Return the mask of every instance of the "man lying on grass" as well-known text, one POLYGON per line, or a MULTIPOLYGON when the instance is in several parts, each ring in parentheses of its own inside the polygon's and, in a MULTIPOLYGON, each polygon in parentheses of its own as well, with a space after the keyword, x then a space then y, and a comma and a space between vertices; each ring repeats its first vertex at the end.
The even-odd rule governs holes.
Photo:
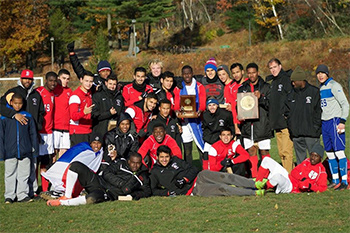
POLYGON ((102 177, 93 172, 85 165, 79 162, 73 162, 70 166, 67 176, 66 191, 65 196, 55 200, 46 201, 48 206, 54 206, 65 205, 69 206, 87 204, 98 203, 108 201, 118 200, 118 197, 127 195, 132 197, 132 199, 137 200, 141 198, 150 196, 151 192, 149 185, 148 170, 142 166, 142 156, 135 152, 129 156, 128 160, 121 158, 110 164, 103 173, 102 177), (85 196, 80 196, 75 198, 71 198, 73 188, 76 182, 77 180, 85 189, 88 194, 85 196))
POLYGON ((171 156, 171 152, 169 147, 162 145, 157 150, 157 162, 151 171, 150 179, 151 181, 151 187, 153 195, 158 196, 194 195, 203 196, 230 196, 235 195, 239 196, 260 195, 264 195, 264 190, 256 190, 254 181, 239 175, 206 170, 202 171, 197 175, 197 169, 185 161, 180 159, 175 156, 171 156))
POLYGON ((327 175, 324 167, 321 162, 324 154, 324 150, 322 146, 317 143, 312 149, 310 154, 310 158, 305 159, 304 161, 293 169, 290 175, 281 165, 271 158, 269 157, 264 158, 259 169, 255 184, 257 188, 262 190, 271 188, 275 189, 276 194, 283 193, 315 192, 324 192, 327 188, 327 175))

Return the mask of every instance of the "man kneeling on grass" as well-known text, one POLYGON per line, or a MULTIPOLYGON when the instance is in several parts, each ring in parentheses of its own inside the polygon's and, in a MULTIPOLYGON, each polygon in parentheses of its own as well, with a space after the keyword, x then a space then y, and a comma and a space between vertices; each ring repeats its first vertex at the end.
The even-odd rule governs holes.
POLYGON ((153 195, 158 196, 194 195, 203 196, 230 196, 235 195, 239 196, 260 195, 264 195, 264 190, 256 190, 254 181, 239 175, 206 170, 202 171, 197 175, 197 169, 185 161, 171 155, 169 147, 162 145, 157 150, 157 162, 151 171, 150 180, 151 178, 151 187, 153 195))
POLYGON ((65 196, 55 200, 51 200, 47 201, 47 205, 52 206, 66 205, 69 206, 87 204, 98 203, 108 201, 118 200, 118 197, 123 196, 127 196, 131 199, 137 200, 141 198, 151 196, 151 191, 149 184, 148 172, 146 168, 142 166, 142 156, 135 152, 130 154, 130 156, 127 161, 124 158, 118 159, 113 163, 111 163, 107 169, 103 172, 102 177, 96 174, 83 164, 79 162, 74 162, 71 164, 67 174, 67 185, 65 196), (88 194, 85 196, 80 196, 75 198, 71 198, 72 190, 76 182, 77 180, 85 189, 88 194))
POLYGON ((288 173, 282 166, 270 157, 265 157, 262 161, 261 165, 259 169, 255 184, 257 188, 262 190, 267 189, 274 188, 276 193, 276 194, 283 193, 317 192, 323 192, 327 190, 327 175, 324 167, 321 162, 324 154, 324 150, 322 146, 317 143, 312 149, 310 154, 310 158, 305 159, 302 163, 297 166, 292 170, 290 176, 288 173))

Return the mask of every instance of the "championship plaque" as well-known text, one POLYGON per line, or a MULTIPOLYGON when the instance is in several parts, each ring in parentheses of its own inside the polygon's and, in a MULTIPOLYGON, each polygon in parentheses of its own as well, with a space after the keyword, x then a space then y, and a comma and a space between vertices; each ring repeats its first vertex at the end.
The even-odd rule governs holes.
POLYGON ((178 115, 179 118, 197 118, 196 103, 196 96, 194 95, 181 95, 180 98, 180 111, 178 115))
POLYGON ((254 119, 258 119, 259 117, 258 100, 256 96, 252 92, 249 92, 245 93, 237 93, 237 116, 238 120, 254 119))

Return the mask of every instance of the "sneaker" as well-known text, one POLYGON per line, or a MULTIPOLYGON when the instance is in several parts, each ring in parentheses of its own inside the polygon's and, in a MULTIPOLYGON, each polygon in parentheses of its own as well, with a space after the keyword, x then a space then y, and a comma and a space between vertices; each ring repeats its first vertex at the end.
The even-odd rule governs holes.
POLYGON ((5 200, 5 204, 12 204, 13 202, 13 200, 9 198, 6 198, 5 200))
POLYGON ((264 189, 260 189, 255 191, 256 196, 264 196, 265 194, 265 190, 264 189))
POLYGON ((23 203, 27 202, 25 203, 33 202, 33 199, 27 196, 28 197, 26 197, 23 199, 17 202, 21 202, 23 203))
POLYGON ((60 206, 61 204, 59 199, 54 199, 56 200, 48 200, 47 203, 48 206, 60 206))
POLYGON ((347 185, 344 183, 340 183, 340 185, 336 188, 334 189, 337 191, 341 191, 347 189, 347 185))

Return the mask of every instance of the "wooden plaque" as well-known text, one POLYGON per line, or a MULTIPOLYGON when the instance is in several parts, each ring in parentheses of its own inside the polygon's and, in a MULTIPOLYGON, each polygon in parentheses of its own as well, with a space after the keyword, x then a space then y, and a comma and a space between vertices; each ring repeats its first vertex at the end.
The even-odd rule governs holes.
POLYGON ((196 103, 196 96, 194 95, 181 95, 180 98, 180 112, 178 115, 179 118, 198 118, 197 114, 196 103))
POLYGON ((258 99, 257 98, 252 92, 249 92, 245 93, 237 93, 237 116, 238 120, 254 119, 258 119, 259 117, 258 99))

